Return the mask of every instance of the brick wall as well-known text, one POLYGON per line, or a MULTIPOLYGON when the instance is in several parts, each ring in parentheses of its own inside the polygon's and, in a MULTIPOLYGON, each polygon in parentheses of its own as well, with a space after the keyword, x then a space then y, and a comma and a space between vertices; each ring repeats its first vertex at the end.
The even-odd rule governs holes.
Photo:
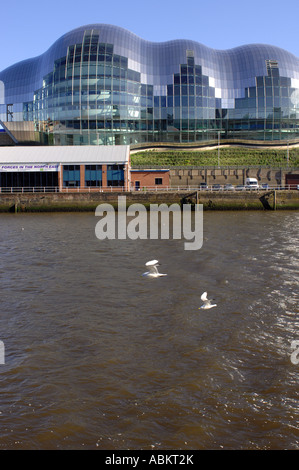
POLYGON ((169 187, 170 183, 169 170, 131 170, 131 186, 132 190, 140 188, 140 190, 145 188, 150 189, 161 189, 169 187))

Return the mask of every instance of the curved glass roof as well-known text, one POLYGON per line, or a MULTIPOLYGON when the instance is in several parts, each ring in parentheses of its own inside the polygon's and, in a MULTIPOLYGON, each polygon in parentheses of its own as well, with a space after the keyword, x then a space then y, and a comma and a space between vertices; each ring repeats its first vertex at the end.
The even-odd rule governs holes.
POLYGON ((165 42, 153 42, 147 41, 124 29, 116 26, 103 24, 90 24, 73 30, 60 37, 47 51, 40 56, 17 63, 0 72, 0 83, 3 82, 5 86, 5 103, 16 102, 22 102, 32 99, 32 92, 40 88, 42 84, 43 77, 53 70, 54 61, 66 55, 69 46, 73 44, 82 43, 85 30, 93 30, 99 33, 99 42, 114 44, 114 53, 128 58, 128 68, 141 73, 141 82, 163 88, 172 81, 173 74, 179 72, 181 64, 186 62, 186 51, 192 51, 195 64, 202 66, 202 73, 210 77, 215 88, 223 90, 221 96, 227 98, 238 98, 245 87, 254 86, 255 82, 255 77, 267 75, 266 61, 278 61, 280 75, 299 80, 299 59, 287 51, 275 46, 260 44, 250 44, 227 50, 215 50, 195 41, 183 39, 178 39, 165 42))

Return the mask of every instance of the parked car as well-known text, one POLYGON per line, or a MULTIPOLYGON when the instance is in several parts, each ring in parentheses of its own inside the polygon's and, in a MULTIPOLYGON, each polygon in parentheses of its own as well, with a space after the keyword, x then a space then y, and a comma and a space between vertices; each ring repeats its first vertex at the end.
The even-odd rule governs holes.
POLYGON ((215 184, 212 186, 212 190, 214 191, 218 191, 221 190, 221 185, 219 184, 215 184))
POLYGON ((246 189, 244 185, 237 185, 235 189, 238 191, 242 191, 246 189))
POLYGON ((208 188, 208 187, 207 183, 203 182, 201 183, 200 184, 200 190, 207 190, 208 188))
POLYGON ((224 190, 229 191, 234 191, 235 188, 234 187, 232 184, 227 184, 224 186, 224 190))
POLYGON ((263 183, 261 187, 263 188, 261 189, 268 190, 269 189, 269 185, 267 183, 263 183))

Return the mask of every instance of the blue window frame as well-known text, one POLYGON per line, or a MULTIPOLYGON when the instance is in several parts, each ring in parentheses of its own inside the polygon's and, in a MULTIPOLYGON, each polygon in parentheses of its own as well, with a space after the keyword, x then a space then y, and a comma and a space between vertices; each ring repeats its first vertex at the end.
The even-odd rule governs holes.
POLYGON ((124 186, 124 169, 123 165, 108 165, 107 168, 107 185, 110 186, 124 186))
POLYGON ((101 187, 102 185, 102 166, 100 165, 86 165, 85 168, 85 186, 90 187, 101 187))
POLYGON ((80 165, 64 165, 63 168, 63 186, 66 187, 79 187, 80 185, 80 165))

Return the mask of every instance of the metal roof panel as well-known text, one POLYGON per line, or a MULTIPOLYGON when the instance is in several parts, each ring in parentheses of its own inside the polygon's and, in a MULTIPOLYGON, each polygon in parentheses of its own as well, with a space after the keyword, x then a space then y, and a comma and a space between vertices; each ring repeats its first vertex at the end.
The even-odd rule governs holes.
POLYGON ((19 164, 42 163, 80 164, 124 164, 129 162, 130 147, 126 145, 112 146, 86 146, 26 146, 0 147, 0 164, 13 163, 19 164))

